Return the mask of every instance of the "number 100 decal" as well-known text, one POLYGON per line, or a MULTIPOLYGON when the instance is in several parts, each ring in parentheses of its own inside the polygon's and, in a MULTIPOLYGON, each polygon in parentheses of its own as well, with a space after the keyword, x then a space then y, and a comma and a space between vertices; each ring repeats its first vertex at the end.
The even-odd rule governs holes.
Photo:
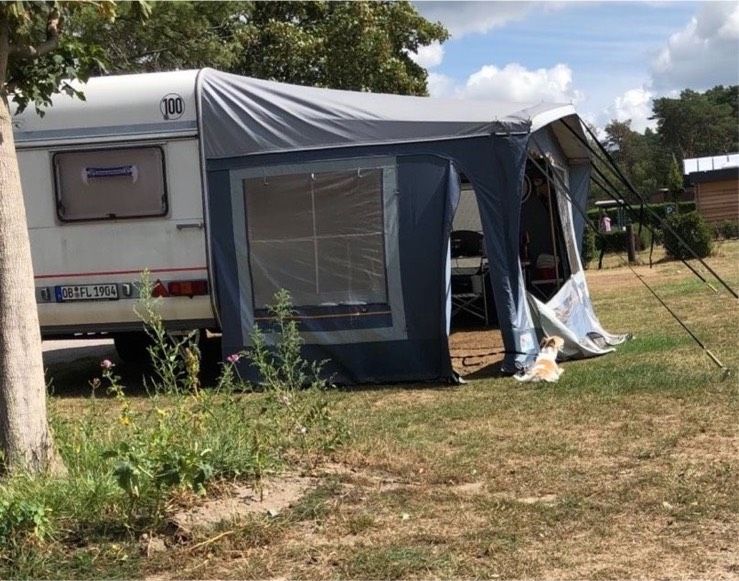
POLYGON ((179 118, 183 115, 185 108, 184 100, 180 95, 173 93, 164 96, 160 102, 160 110, 164 119, 167 120, 175 120, 179 118))

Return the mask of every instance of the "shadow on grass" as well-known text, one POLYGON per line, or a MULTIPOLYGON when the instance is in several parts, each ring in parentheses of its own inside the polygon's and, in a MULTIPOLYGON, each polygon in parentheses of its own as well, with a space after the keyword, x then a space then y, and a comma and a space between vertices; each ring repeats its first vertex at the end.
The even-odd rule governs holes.
MULTIPOLYGON (((84 357, 70 361, 54 363, 46 367, 46 377, 50 395, 62 398, 86 398, 92 395, 91 382, 96 378, 101 379, 100 359, 96 357, 84 357)), ((150 372, 142 366, 123 363, 116 359, 111 359, 117 365, 114 369, 117 375, 121 376, 121 384, 125 386, 127 395, 131 397, 147 397, 145 378, 150 377, 150 372)), ((106 383, 95 391, 95 396, 99 398, 110 397, 106 392, 106 383)))
POLYGON ((465 376, 464 379, 467 380, 494 379, 508 378, 513 376, 513 373, 504 371, 502 369, 502 360, 481 368, 465 376))

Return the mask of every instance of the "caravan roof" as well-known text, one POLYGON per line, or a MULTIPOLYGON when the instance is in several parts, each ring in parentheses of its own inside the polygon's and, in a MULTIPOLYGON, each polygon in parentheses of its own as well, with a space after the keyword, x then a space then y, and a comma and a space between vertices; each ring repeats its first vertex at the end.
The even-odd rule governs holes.
POLYGON ((195 98, 195 83, 198 70, 115 76, 91 78, 87 83, 72 83, 75 87, 83 92, 84 100, 61 93, 55 95, 52 100, 52 106, 45 109, 43 116, 38 116, 32 104, 13 118, 15 142, 18 147, 38 146, 61 142, 65 143, 120 140, 124 138, 144 138, 153 134, 193 135, 197 133, 197 121, 195 98), (178 95, 183 101, 183 114, 176 119, 165 119, 161 109, 162 101, 167 95, 178 95))

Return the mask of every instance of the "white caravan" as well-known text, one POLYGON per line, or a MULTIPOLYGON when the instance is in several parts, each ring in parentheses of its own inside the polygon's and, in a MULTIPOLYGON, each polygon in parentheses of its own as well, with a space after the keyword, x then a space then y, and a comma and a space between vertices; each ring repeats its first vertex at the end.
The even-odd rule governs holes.
POLYGON ((148 268, 157 294, 163 297, 160 310, 169 329, 175 331, 217 327, 208 268, 198 123, 195 94, 197 71, 95 78, 83 86, 85 101, 59 94, 40 117, 32 106, 14 117, 14 135, 19 161, 31 243, 36 292, 42 335, 47 338, 107 333, 113 335, 122 358, 135 356, 141 343, 141 324, 134 311, 141 272, 148 268))

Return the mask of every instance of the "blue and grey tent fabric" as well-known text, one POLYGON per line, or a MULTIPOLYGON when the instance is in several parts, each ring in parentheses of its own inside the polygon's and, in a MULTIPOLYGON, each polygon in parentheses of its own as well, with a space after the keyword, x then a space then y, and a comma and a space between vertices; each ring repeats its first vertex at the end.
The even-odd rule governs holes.
MULTIPOLYGON (((327 362, 327 371, 340 383, 441 380, 454 378, 448 346, 448 241, 460 189, 460 173, 469 179, 477 197, 492 288, 505 349, 504 370, 514 371, 528 365, 537 355, 542 315, 529 304, 519 258, 521 190, 530 147, 558 159, 581 204, 585 204, 587 155, 552 124, 563 119, 578 121, 571 105, 470 102, 310 88, 246 78, 204 69, 197 78, 200 130, 205 169, 210 250, 222 330, 224 355, 249 346, 251 329, 260 324, 272 339, 264 297, 286 280, 293 281, 299 300, 295 301, 306 357, 327 362), (351 235, 362 241, 363 271, 356 271, 356 251, 346 241, 351 235), (354 195, 344 196, 333 184, 342 182, 354 195), (357 224, 356 215, 367 213, 365 224, 357 224), (373 196, 376 202, 365 203, 362 196, 373 196)), ((580 300, 578 319, 560 320, 575 342, 590 341, 588 333, 602 331, 589 301, 580 300)), ((567 196, 557 196, 568 222, 564 225, 573 275, 581 272, 576 232, 583 226, 573 219, 567 196)), ((586 281, 580 276, 559 293, 576 293, 586 281)), ((594 349, 571 350, 574 356, 593 355, 594 349)))

